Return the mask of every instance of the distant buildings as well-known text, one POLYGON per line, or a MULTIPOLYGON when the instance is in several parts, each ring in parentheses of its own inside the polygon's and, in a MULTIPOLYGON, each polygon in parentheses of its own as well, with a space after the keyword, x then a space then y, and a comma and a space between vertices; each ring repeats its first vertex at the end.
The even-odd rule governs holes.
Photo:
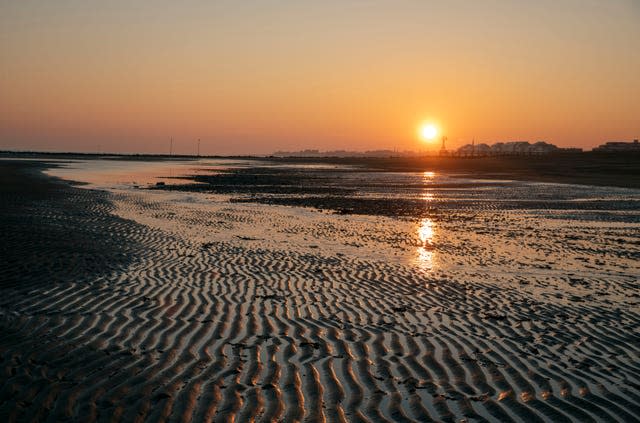
MULTIPOLYGON (((582 153, 582 148, 560 148, 553 144, 543 141, 531 143, 527 141, 506 141, 492 144, 480 143, 467 144, 455 150, 438 154, 442 156, 453 157, 482 157, 505 156, 533 156, 553 154, 582 153)), ((322 151, 315 149, 309 149, 300 151, 280 151, 273 153, 273 157, 335 157, 388 158, 392 157, 401 158, 412 158, 438 155, 437 151, 421 152, 388 150, 360 151, 348 151, 344 150, 322 151)), ((637 139, 634 144, 630 143, 606 143, 613 144, 635 145, 634 151, 640 151, 637 139)))
POLYGON ((633 142, 629 142, 611 141, 597 147, 592 150, 598 152, 640 152, 640 143, 636 138, 633 142))
POLYGON ((559 148, 552 144, 543 141, 539 141, 532 144, 527 141, 513 141, 509 142, 499 142, 490 146, 486 144, 468 144, 461 147, 456 151, 456 155, 464 157, 481 156, 525 155, 542 155, 551 153, 566 152, 580 152, 583 150, 574 148, 569 149, 559 148))

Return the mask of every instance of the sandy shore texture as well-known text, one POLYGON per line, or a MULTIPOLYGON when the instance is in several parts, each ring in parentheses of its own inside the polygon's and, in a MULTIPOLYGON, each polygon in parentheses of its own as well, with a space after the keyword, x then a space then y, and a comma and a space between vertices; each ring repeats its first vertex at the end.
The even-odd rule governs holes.
POLYGON ((498 202, 482 209, 456 208, 411 219, 336 213, 276 205, 235 202, 212 194, 146 190, 102 191, 73 186, 42 175, 43 163, 0 161, 0 223, 2 230, 0 273, 0 417, 1 421, 221 421, 332 421, 519 421, 640 422, 640 292, 638 287, 640 240, 637 209, 583 211, 502 209, 498 202))

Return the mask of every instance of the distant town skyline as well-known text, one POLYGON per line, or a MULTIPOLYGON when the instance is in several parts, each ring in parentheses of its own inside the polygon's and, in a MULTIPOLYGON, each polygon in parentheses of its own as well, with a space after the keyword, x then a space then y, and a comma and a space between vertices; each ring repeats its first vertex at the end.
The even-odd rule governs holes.
POLYGON ((585 150, 581 148, 569 147, 559 147, 552 143, 540 140, 535 142, 523 141, 500 141, 488 144, 483 142, 473 142, 456 148, 441 150, 420 151, 406 150, 373 150, 361 151, 339 150, 326 150, 310 149, 294 151, 277 151, 272 154, 277 157, 386 157, 390 156, 405 157, 418 157, 425 154, 432 155, 448 155, 458 157, 518 155, 573 154, 592 151, 597 152, 632 153, 640 153, 640 144, 637 138, 631 141, 609 141, 598 146, 591 150, 585 150))
POLYGON ((24 150, 135 153, 168 153, 172 136, 174 154, 196 154, 199 142, 201 155, 268 154, 280 150, 439 150, 439 136, 427 143, 415 134, 420 125, 431 121, 448 138, 447 145, 453 150, 473 141, 491 143, 501 140, 544 140, 563 148, 576 147, 589 150, 608 141, 631 141, 640 135, 640 3, 633 0, 542 0, 537 2, 483 1, 364 2, 331 0, 318 3, 283 1, 246 2, 212 1, 133 3, 120 0, 105 2, 53 1, 0 2, 0 149, 24 150))

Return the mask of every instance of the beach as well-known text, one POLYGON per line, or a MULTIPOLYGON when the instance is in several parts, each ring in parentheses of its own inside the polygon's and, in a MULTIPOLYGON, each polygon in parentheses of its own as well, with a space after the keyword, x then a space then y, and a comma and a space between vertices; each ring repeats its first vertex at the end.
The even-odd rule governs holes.
POLYGON ((0 222, 3 234, 0 312, 0 353, 3 376, 0 391, 0 417, 5 421, 418 421, 640 421, 640 190, 633 184, 578 183, 561 180, 535 180, 472 170, 400 171, 379 165, 332 161, 205 159, 187 161, 61 160, 1 160, 0 222))

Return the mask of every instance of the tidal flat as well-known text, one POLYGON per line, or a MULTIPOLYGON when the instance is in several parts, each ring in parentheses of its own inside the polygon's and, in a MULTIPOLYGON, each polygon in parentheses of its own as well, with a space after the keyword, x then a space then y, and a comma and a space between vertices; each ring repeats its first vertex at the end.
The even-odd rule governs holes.
POLYGON ((359 163, 227 159, 149 160, 1 160, 0 220, 4 239, 0 267, 0 356, 3 376, 0 388, 0 416, 9 421, 352 421, 639 421, 640 413, 640 188, 527 180, 463 170, 401 170, 359 163))

